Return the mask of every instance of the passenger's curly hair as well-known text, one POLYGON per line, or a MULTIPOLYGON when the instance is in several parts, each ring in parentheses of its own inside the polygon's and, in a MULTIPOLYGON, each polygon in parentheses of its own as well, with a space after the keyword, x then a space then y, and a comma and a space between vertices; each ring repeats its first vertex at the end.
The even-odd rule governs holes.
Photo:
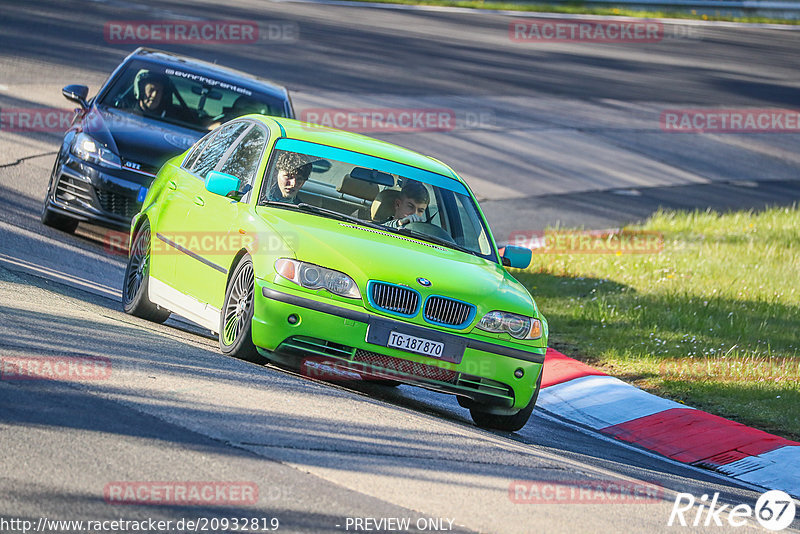
POLYGON ((287 173, 295 173, 297 178, 303 180, 307 180, 311 173, 312 169, 312 162, 308 156, 293 152, 282 152, 278 157, 276 161, 276 168, 287 173))

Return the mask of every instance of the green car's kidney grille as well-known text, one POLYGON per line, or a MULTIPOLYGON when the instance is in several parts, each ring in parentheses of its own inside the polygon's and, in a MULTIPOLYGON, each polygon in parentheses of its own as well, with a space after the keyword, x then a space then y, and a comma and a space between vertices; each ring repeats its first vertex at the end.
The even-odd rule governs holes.
POLYGON ((475 308, 469 304, 451 299, 436 296, 432 296, 427 299, 424 310, 424 317, 427 321, 452 326, 460 326, 470 321, 475 308))
POLYGON ((370 295, 372 303, 376 308, 383 309, 390 312, 410 316, 417 314, 419 303, 419 294, 411 289, 400 286, 378 282, 372 282, 370 286, 370 295))

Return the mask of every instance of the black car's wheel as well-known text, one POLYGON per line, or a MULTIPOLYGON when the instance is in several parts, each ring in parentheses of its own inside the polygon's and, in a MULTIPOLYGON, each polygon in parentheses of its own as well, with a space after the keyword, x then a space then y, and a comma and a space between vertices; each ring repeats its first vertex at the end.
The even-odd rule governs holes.
POLYGON ((135 235, 124 277, 122 297, 124 311, 129 314, 155 322, 162 323, 169 317, 170 311, 153 304, 149 299, 148 289, 150 261, 150 246, 151 234, 149 222, 145 221, 139 228, 135 235))
POLYGON ((538 397, 541 388, 542 374, 541 370, 540 372, 535 391, 528 405, 517 413, 513 415, 498 415, 482 411, 479 406, 473 405, 470 406, 470 414, 476 425, 482 428, 500 430, 512 432, 518 431, 525 426, 531 415, 538 397))
POLYGON ((237 265, 230 279, 227 287, 223 306, 220 316, 219 339, 220 349, 224 354, 255 363, 262 363, 266 361, 258 352, 252 340, 252 321, 254 313, 254 273, 252 261, 249 256, 244 256, 237 265))
POLYGON ((44 225, 49 226, 68 233, 74 233, 79 223, 76 219, 55 212, 49 208, 49 198, 55 178, 55 172, 58 166, 58 158, 51 174, 50 183, 42 208, 40 217, 41 221, 44 225))

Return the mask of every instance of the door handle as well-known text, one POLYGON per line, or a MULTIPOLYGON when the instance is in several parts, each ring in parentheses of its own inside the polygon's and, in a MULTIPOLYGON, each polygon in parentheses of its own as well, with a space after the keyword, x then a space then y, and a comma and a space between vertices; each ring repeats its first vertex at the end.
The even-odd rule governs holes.
POLYGON ((195 205, 204 206, 204 203, 205 205, 204 199, 199 196, 196 196, 194 200, 195 205))
POLYGON ((177 183, 173 180, 169 180, 167 183, 167 187, 172 190, 177 190, 177 183))

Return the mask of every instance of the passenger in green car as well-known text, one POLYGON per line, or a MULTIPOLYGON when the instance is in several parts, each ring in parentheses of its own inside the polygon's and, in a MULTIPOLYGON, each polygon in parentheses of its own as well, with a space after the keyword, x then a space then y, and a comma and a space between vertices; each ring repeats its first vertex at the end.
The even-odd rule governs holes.
POLYGON ((429 193, 426 187, 420 182, 409 180, 403 187, 400 192, 400 196, 395 200, 393 217, 383 225, 395 228, 399 228, 409 223, 416 222, 425 222, 425 212, 430 200, 429 193))
POLYGON ((304 155, 292 152, 282 152, 278 157, 276 163, 276 169, 277 175, 269 190, 268 196, 268 200, 278 202, 282 202, 294 204, 299 204, 303 201, 296 195, 310 176, 312 169, 312 162, 304 155))

